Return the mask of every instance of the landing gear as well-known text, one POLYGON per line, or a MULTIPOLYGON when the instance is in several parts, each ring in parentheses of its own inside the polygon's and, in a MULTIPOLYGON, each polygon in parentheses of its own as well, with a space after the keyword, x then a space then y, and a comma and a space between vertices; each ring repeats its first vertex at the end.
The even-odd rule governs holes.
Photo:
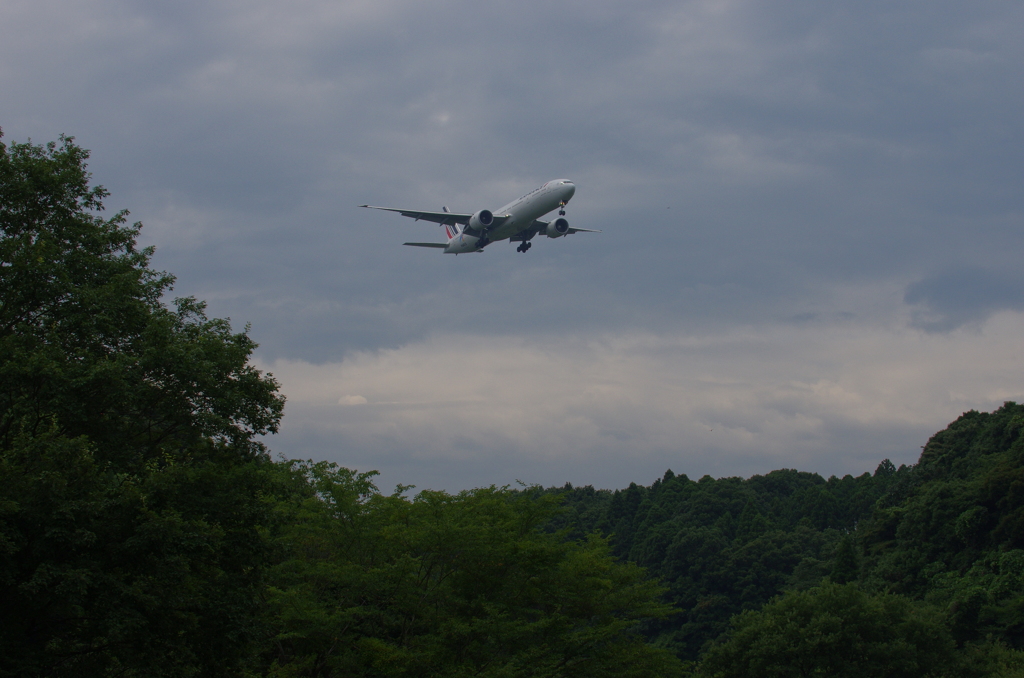
POLYGON ((561 202, 559 206, 560 207, 559 212, 558 211, 559 216, 565 216, 565 210, 566 202, 561 202))
POLYGON ((520 244, 517 248, 517 252, 524 253, 532 247, 532 243, 528 241, 524 241, 524 242, 520 244))

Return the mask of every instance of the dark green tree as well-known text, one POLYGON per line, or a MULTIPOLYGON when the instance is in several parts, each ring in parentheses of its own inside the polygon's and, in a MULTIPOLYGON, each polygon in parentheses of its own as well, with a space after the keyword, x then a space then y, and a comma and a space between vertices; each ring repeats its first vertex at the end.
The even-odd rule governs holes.
MULTIPOLYGON (((557 526, 570 528, 578 537, 595 528, 609 535, 616 555, 645 567, 669 586, 667 597, 679 612, 666 620, 645 625, 650 638, 687 660, 697 660, 702 647, 727 629, 730 617, 746 609, 757 609, 787 588, 809 588, 833 572, 838 543, 872 512, 875 502, 886 493, 895 472, 886 473, 891 464, 883 461, 875 475, 824 479, 816 474, 784 469, 745 479, 704 477, 696 481, 669 471, 647 488, 633 484, 628 489, 614 492, 576 487, 551 488, 566 504, 568 511, 554 521, 557 526)), ((844 576, 854 578, 858 575, 855 567, 844 576)))
POLYGON ((1024 406, 1009 401, 993 413, 968 412, 931 438, 913 469, 900 468, 892 476, 900 482, 879 503, 872 515, 858 527, 858 540, 864 547, 863 581, 867 586, 929 601, 944 608, 959 644, 976 643, 989 637, 1017 650, 1024 649, 1024 514, 1024 406))
POLYGON ((731 631, 705 654, 700 665, 700 675, 722 678, 758 676, 769 678, 800 677, 818 675, 839 677, 916 678, 969 675, 948 631, 939 618, 914 606, 909 599, 891 595, 868 596, 855 585, 828 584, 807 591, 787 593, 756 611, 747 611, 734 618, 731 631))
POLYGON ((86 152, 66 137, 60 143, 0 145, 0 600, 0 675, 228 675, 241 670, 260 635, 257 624, 265 550, 259 535, 269 461, 257 435, 276 431, 284 406, 275 381, 248 364, 255 345, 245 333, 233 333, 227 320, 208 320, 201 303, 183 298, 170 309, 161 302, 174 280, 148 267, 152 250, 135 248, 140 225, 126 226, 126 211, 101 219, 105 189, 90 186, 86 152))
POLYGON ((833 567, 830 575, 831 580, 839 584, 844 584, 856 581, 860 574, 860 560, 855 540, 851 534, 845 534, 840 541, 836 550, 833 567))
POLYGON ((624 676, 669 676, 679 673, 680 665, 670 653, 647 645, 638 630, 643 621, 666 616, 670 608, 657 600, 663 590, 635 565, 615 562, 605 538, 568 539, 566 533, 544 530, 558 510, 554 496, 489 488, 451 494, 426 490, 409 500, 399 494, 382 495, 371 485, 371 476, 323 464, 295 463, 290 470, 293 492, 278 504, 279 515, 286 518, 275 533, 281 559, 272 572, 270 610, 276 634, 266 653, 267 671, 274 676, 624 676))

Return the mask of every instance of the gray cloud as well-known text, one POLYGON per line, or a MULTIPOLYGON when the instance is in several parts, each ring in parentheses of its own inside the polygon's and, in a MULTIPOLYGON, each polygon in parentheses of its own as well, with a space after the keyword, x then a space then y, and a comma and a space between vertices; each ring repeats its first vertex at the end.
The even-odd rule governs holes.
POLYGON ((1024 311, 1024 276, 1018 270, 1011 273, 993 270, 956 268, 926 278, 909 285, 904 298, 907 303, 917 306, 913 318, 914 325, 929 331, 948 331, 969 323, 978 323, 987 319, 994 313, 1005 310, 1024 311))
MULTIPOLYGON (((1020 313, 1015 273, 1024 252, 1024 8, 997 1, 911 5, 756 1, 147 3, 132 0, 10 2, 0 27, 0 123, 8 140, 56 138, 63 131, 93 150, 94 178, 112 191, 109 207, 130 207, 147 244, 156 244, 155 265, 179 276, 176 291, 209 300, 211 313, 252 325, 265 364, 349 365, 356 356, 415 351, 426 362, 438 336, 470 337, 475 344, 509 346, 509 342, 561 350, 588 337, 656 336, 666 347, 682 337, 789 330, 792 344, 814 346, 823 333, 887 327, 894 338, 922 331, 959 337, 956 328, 970 324, 979 346, 1004 330, 1004 312, 1020 313), (499 245, 476 257, 434 254, 400 247, 408 239, 433 239, 437 228, 355 206, 364 203, 463 210, 498 206, 553 177, 571 177, 580 187, 567 215, 573 224, 605 231, 541 243, 525 256, 499 245)), ((395 460, 396 483, 446 477, 446 482, 487 483, 489 474, 549 469, 556 483, 582 468, 653 469, 681 449, 653 442, 645 406, 615 420, 588 455, 563 446, 563 457, 517 456, 513 435, 436 436, 432 456, 416 456, 401 430, 392 437, 343 438, 367 451, 365 459, 395 460), (439 452, 445 444, 465 451, 456 463, 439 452)), ((710 448, 684 458, 712 473, 763 472, 780 465, 811 469, 849 468, 834 458, 851 458, 840 430, 867 450, 925 435, 971 407, 989 407, 992 392, 979 386, 962 397, 932 402, 929 388, 899 390, 900 398, 932 403, 927 416, 851 423, 815 395, 790 401, 772 434, 777 453, 740 445, 730 453, 749 461, 706 464, 710 448), (812 453, 801 415, 819 421, 812 453)), ((284 434, 270 444, 285 454, 327 453, 338 413, 291 405, 284 434)), ((731 414, 738 428, 774 417, 779 391, 751 381, 731 414)), ((885 348, 847 358, 845 345, 827 342, 834 359, 873 374, 885 348)), ((770 384, 828 376, 782 360, 770 384)), ((535 440, 560 434, 547 422, 520 423, 535 440)), ((777 359, 756 342, 731 359, 777 359)), ((367 410, 399 427, 395 407, 367 410)), ((528 395, 545 401, 544 380, 523 387, 528 395)), ((713 342, 689 359, 715 363, 713 342)), ((459 370, 442 377, 465 386, 473 378, 459 370)), ((643 372, 656 392, 661 370, 643 372)), ((627 347, 601 353, 629 360, 627 347)))

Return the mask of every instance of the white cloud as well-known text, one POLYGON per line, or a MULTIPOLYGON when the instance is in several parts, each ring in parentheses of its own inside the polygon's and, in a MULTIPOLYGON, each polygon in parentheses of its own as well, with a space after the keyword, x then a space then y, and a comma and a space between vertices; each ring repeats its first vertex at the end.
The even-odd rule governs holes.
MULTIPOLYGON (((1024 330, 1024 314, 1003 313, 992 318, 981 330, 961 330, 938 336, 900 325, 865 327, 849 322, 734 329, 711 335, 674 336, 645 333, 610 333, 591 338, 439 336, 393 349, 358 353, 341 362, 319 365, 283 359, 264 366, 280 379, 289 404, 282 437, 314 434, 335 441, 339 461, 357 458, 362 466, 374 465, 376 451, 396 482, 421 482, 416 465, 426 463, 455 484, 459 463, 471 459, 490 468, 497 483, 510 459, 533 461, 536 469, 570 463, 579 469, 571 481, 623 485, 630 481, 649 482, 669 465, 691 475, 750 475, 788 466, 825 474, 870 471, 884 457, 911 464, 928 436, 968 409, 993 409, 1005 400, 1024 398, 1024 362, 1019 359, 1019 338, 1024 330)), ((535 477, 528 480, 554 485, 561 477, 535 477)))

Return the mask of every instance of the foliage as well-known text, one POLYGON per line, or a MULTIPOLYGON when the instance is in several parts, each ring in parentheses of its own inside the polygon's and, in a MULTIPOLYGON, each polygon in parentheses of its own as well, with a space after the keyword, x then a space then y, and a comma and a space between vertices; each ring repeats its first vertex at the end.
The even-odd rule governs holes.
POLYGON ((579 531, 595 526, 611 534, 616 553, 647 568, 669 585, 667 598, 681 613, 646 627, 650 638, 688 660, 699 660, 711 641, 728 630, 735 615, 759 610, 775 596, 795 594, 826 583, 855 583, 868 592, 901 594, 912 606, 932 609, 956 644, 958 657, 976 667, 989 661, 991 673, 1011 675, 1024 647, 1024 528, 1024 407, 1008 402, 993 414, 969 412, 928 441, 917 465, 896 467, 885 459, 872 475, 825 479, 787 469, 748 479, 705 477, 696 482, 670 472, 647 488, 633 484, 623 491, 610 492, 569 486, 548 491, 564 497, 579 531))
POLYGON ((871 475, 824 478, 787 469, 748 479, 732 478, 690 480, 669 471, 649 487, 632 484, 625 490, 612 492, 568 486, 548 491, 565 499, 570 510, 557 523, 581 534, 594 527, 611 535, 615 553, 645 567, 668 584, 667 598, 681 613, 646 627, 650 638, 688 660, 697 660, 710 641, 729 629, 729 619, 745 610, 757 610, 780 594, 818 586, 824 580, 838 583, 857 582, 868 591, 900 593, 916 603, 935 605, 961 651, 971 653, 978 643, 995 643, 1009 657, 1024 647, 1024 539, 1024 407, 1009 402, 992 414, 969 412, 928 441, 917 465, 896 467, 885 459, 871 475))
POLYGON ((670 471, 647 488, 632 483, 626 490, 613 492, 568 486, 549 490, 566 501, 566 515, 555 519, 555 526, 573 528, 578 535, 596 528, 611 536, 615 554, 648 569, 670 587, 666 597, 680 613, 646 627, 649 638, 688 660, 697 660, 703 647, 728 629, 729 620, 741 611, 759 608, 786 589, 813 587, 831 573, 850 578, 857 574, 849 569, 859 565, 851 536, 859 521, 870 516, 874 503, 886 495, 891 484, 909 471, 904 467, 897 469, 886 459, 873 474, 824 479, 817 475, 785 469, 748 479, 704 477, 697 481, 670 471), (836 572, 837 560, 844 571, 836 572))
POLYGON ((789 593, 771 602, 758 611, 747 611, 734 618, 730 632, 706 653, 700 667, 700 674, 717 678, 760 676, 779 678, 821 675, 838 677, 919 678, 931 676, 964 675, 965 667, 940 619, 915 606, 908 599, 891 595, 868 595, 852 584, 842 585, 829 583, 807 591, 789 593))
POLYGON ((265 551, 257 532, 267 508, 260 498, 267 484, 265 453, 255 435, 275 431, 284 406, 275 381, 247 364, 255 344, 243 333, 232 333, 227 321, 206 319, 201 302, 185 298, 169 309, 161 301, 173 278, 147 268, 151 251, 134 247, 140 225, 125 226, 126 212, 102 220, 104 189, 90 186, 85 152, 67 137, 60 144, 0 146, 0 537, 0 675, 184 675, 240 671, 260 633, 255 625, 265 551))
POLYGON ((245 333, 233 334, 227 321, 206 319, 202 302, 180 298, 172 310, 159 302, 174 278, 147 268, 152 249, 137 250, 134 243, 142 225, 125 226, 127 211, 105 220, 97 216, 107 192, 101 187, 89 188, 85 161, 89 154, 64 137, 61 145, 0 144, 0 338, 0 443, 9 446, 18 434, 37 435, 54 423, 69 436, 87 435, 96 445, 100 455, 123 468, 140 469, 148 460, 212 438, 253 454, 263 449, 253 435, 276 431, 284 407, 274 380, 258 373, 247 361, 255 346, 245 333))
POLYGON ((1018 649, 1024 649, 1024 450, 1024 406, 1009 402, 993 413, 968 412, 929 440, 911 477, 896 500, 882 502, 857 534, 865 555, 864 584, 875 589, 897 592, 941 605, 947 610, 957 642, 963 643, 992 638, 1018 649))
POLYGON ((272 572, 271 613, 277 632, 267 659, 276 676, 463 676, 651 676, 676 674, 680 666, 670 654, 646 645, 635 630, 642 619, 665 617, 670 608, 656 601, 661 589, 635 565, 615 563, 606 540, 594 536, 578 542, 541 529, 558 509, 554 498, 487 487, 454 495, 426 490, 410 500, 398 493, 386 496, 375 491, 369 476, 325 464, 293 463, 290 468, 294 493, 276 509, 287 517, 276 536, 282 558, 272 572))

